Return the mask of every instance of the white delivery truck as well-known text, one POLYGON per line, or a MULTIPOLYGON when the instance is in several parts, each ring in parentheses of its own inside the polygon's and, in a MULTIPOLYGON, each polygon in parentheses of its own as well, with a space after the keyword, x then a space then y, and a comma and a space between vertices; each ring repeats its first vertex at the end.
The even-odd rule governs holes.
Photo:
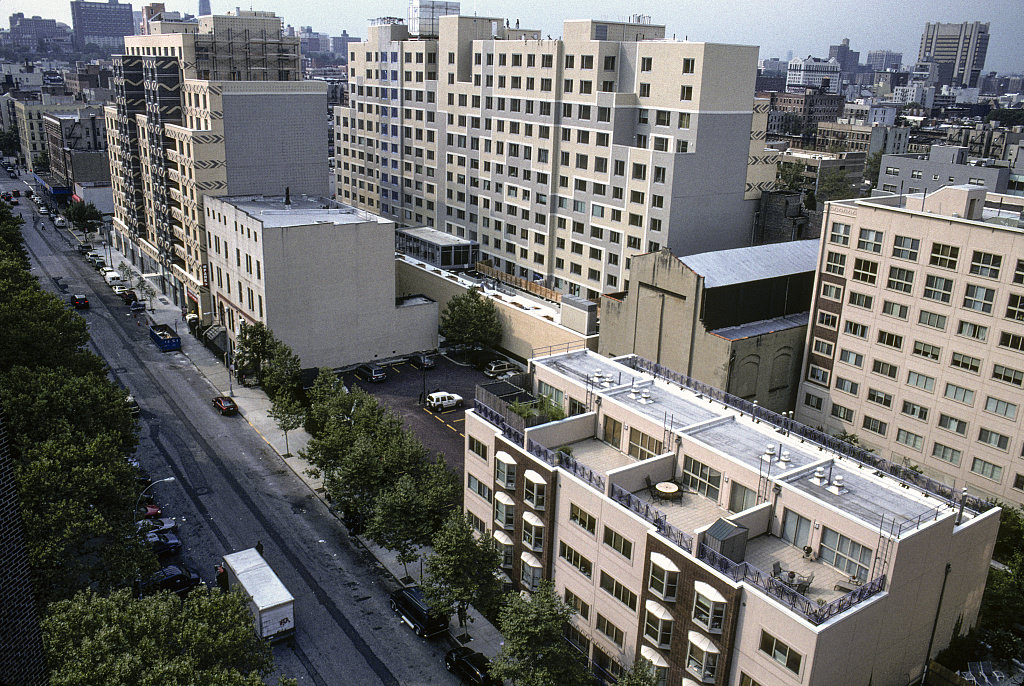
POLYGON ((292 596, 268 564, 254 547, 224 556, 224 567, 227 572, 229 585, 238 584, 250 599, 250 610, 253 616, 257 635, 261 638, 273 641, 290 636, 294 631, 294 600, 292 596))

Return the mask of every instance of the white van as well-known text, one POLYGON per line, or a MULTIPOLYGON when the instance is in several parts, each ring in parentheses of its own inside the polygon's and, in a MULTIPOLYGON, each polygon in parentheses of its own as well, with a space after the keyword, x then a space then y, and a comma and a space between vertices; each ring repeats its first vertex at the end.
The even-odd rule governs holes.
POLYGON ((123 280, 118 272, 114 271, 104 273, 104 279, 108 285, 112 287, 116 285, 125 285, 123 280))

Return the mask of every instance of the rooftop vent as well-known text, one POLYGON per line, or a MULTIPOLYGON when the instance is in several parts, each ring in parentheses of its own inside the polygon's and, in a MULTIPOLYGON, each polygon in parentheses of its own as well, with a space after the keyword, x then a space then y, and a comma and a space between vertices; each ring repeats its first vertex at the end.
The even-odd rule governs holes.
POLYGON ((654 402, 651 397, 649 390, 645 389, 641 392, 641 398, 640 402, 644 404, 649 404, 654 402))
POLYGON ((788 450, 784 450, 781 452, 780 461, 781 463, 788 464, 790 461, 790 453, 788 450))
POLYGON ((812 481, 815 485, 822 486, 827 484, 824 467, 819 467, 816 468, 812 477, 812 481))
POLYGON ((767 445, 765 451, 765 455, 770 463, 774 459, 775 453, 775 445, 767 445))
POLYGON ((841 475, 836 475, 833 479, 832 484, 826 489, 834 494, 838 495, 845 492, 844 485, 844 477, 841 475))

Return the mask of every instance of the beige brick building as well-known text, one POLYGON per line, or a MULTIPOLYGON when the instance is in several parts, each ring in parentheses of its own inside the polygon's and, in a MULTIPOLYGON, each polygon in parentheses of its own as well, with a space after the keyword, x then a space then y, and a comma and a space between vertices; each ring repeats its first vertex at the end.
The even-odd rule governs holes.
POLYGON ((501 548, 507 585, 518 590, 532 591, 542 578, 553 579, 558 593, 578 610, 565 634, 599 676, 617 675, 641 655, 655 664, 661 684, 748 686, 906 684, 920 676, 934 631, 931 656, 944 648, 958 623, 965 632, 976 620, 998 524, 999 510, 971 511, 982 503, 967 497, 964 510, 948 488, 927 490, 883 473, 857 449, 746 402, 729 400, 722 392, 635 356, 612 359, 582 350, 533 359, 529 374, 513 382, 497 382, 478 387, 473 409, 466 412, 465 507, 480 535, 493 537, 501 548), (521 419, 507 404, 546 395, 568 415, 563 420, 521 419))
POLYGON ((917 467, 928 475, 977 495, 1024 504, 1024 433, 1021 429, 1024 379, 1024 240, 1021 198, 988 194, 982 186, 947 186, 927 195, 889 196, 830 203, 826 209, 797 416, 803 423, 858 435, 862 444, 893 463, 917 467))
POLYGON ((666 40, 664 26, 584 20, 565 22, 562 39, 542 38, 539 31, 511 27, 499 18, 443 16, 437 36, 415 35, 398 20, 377 20, 365 41, 349 45, 349 107, 335 108, 337 198, 407 225, 424 224, 480 242, 483 257, 502 270, 587 299, 625 288, 631 256, 668 247, 680 255, 745 245, 759 193, 774 183, 774 155, 763 150, 768 105, 752 99, 757 57, 756 47, 666 40))
POLYGON ((113 226, 119 246, 144 272, 160 274, 163 292, 177 304, 210 320, 213 311, 207 269, 203 203, 205 196, 256 193, 283 194, 287 186, 295 193, 327 196, 327 163, 322 118, 326 105, 326 84, 302 81, 297 37, 283 36, 281 19, 268 12, 243 11, 223 16, 203 16, 196 22, 151 22, 150 35, 125 37, 125 54, 114 58, 115 106, 105 108, 115 210, 113 226))

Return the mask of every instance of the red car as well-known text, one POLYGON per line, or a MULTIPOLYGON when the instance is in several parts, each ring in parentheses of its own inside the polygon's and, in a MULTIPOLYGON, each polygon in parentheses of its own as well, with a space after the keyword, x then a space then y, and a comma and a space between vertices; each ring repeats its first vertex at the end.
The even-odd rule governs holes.
POLYGON ((141 507, 138 514, 145 519, 159 518, 162 514, 162 510, 157 506, 152 504, 148 504, 141 507))
POLYGON ((237 413, 238 409, 237 405, 231 398, 224 396, 216 396, 212 401, 215 408, 223 415, 233 415, 237 413))

